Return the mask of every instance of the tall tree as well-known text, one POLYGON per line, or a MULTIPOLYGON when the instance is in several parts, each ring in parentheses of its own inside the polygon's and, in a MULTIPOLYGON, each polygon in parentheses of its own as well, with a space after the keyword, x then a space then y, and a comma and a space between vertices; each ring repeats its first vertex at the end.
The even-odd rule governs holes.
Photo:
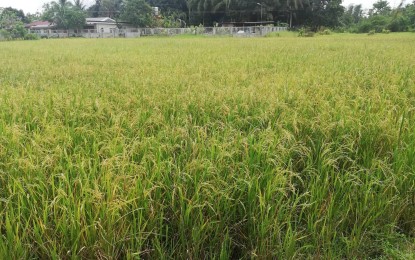
POLYGON ((90 16, 94 17, 98 17, 100 16, 100 12, 101 8, 102 0, 96 0, 94 4, 87 9, 87 13, 88 12, 90 16))
POLYGON ((82 28, 85 23, 85 19, 86 15, 85 12, 78 7, 73 5, 72 3, 66 0, 60 0, 57 2, 54 1, 44 5, 43 19, 53 22, 57 28, 62 29, 78 29, 82 28))
POLYGON ((102 0, 100 8, 100 16, 106 16, 111 18, 115 18, 119 16, 123 0, 102 0))
POLYGON ((312 27, 315 31, 320 27, 328 27, 332 28, 340 25, 340 18, 344 12, 344 8, 341 4, 342 0, 311 0, 310 5, 306 8, 305 19, 305 25, 312 27))
POLYGON ((379 1, 373 4, 373 13, 376 15, 386 15, 390 13, 391 11, 391 9, 388 2, 384 0, 379 0, 379 1))
POLYGON ((26 31, 23 24, 22 19, 15 11, 17 9, 9 8, 3 8, 5 9, 0 9, 0 35, 4 38, 8 39, 17 38, 22 38, 26 35, 26 31))
POLYGON ((13 13, 16 17, 16 18, 20 19, 20 21, 24 23, 28 23, 30 22, 26 15, 24 14, 23 10, 19 10, 11 7, 6 7, 8 8, 3 8, 3 12, 6 13, 11 14, 13 13))
POLYGON ((74 5, 81 10, 85 10, 85 6, 86 7, 83 1, 84 0, 74 0, 74 5))
POLYGON ((121 16, 120 18, 124 21, 129 23, 137 27, 147 27, 152 25, 153 23, 153 11, 151 7, 143 0, 125 0, 123 10, 122 8, 121 16))

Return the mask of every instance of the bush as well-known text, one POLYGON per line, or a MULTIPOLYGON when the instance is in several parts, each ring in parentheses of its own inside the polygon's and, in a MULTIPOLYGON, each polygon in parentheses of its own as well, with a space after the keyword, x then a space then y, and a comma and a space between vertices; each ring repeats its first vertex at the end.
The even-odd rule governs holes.
POLYGON ((22 23, 18 23, 18 24, 14 26, 14 27, 11 31, 11 35, 13 39, 24 39, 25 35, 27 34, 27 30, 25 29, 23 24, 22 23))
POLYGON ((314 37, 314 32, 310 30, 305 28, 300 28, 302 29, 299 29, 298 37, 314 37))
POLYGON ((389 34, 390 32, 390 30, 384 29, 382 31, 383 34, 389 34))
POLYGON ((406 17, 402 15, 397 15, 399 16, 394 17, 387 26, 390 31, 395 32, 403 32, 408 30, 408 26, 410 23, 409 19, 406 17))
POLYGON ((26 34, 24 37, 24 40, 39 40, 40 38, 37 34, 29 33, 30 34, 26 34))
POLYGON ((328 35, 332 34, 331 30, 329 29, 323 29, 325 30, 321 30, 317 33, 319 33, 319 35, 328 35))
POLYGON ((280 34, 277 32, 271 32, 269 33, 268 33, 264 36, 267 37, 280 37, 280 34))
POLYGON ((370 20, 371 26, 372 24, 372 29, 370 30, 374 30, 378 33, 382 32, 383 29, 387 29, 389 22, 390 24, 390 19, 389 17, 377 15, 378 16, 373 16, 370 20))
POLYGON ((195 34, 203 34, 205 31, 205 29, 203 25, 201 23, 199 26, 195 27, 195 34))
POLYGON ((278 22, 277 25, 279 27, 287 27, 288 29, 289 25, 288 23, 278 22))
POLYGON ((367 33, 372 30, 372 25, 368 20, 364 20, 362 21, 358 24, 357 25, 352 31, 352 32, 361 33, 367 33))
POLYGON ((2 29, 0 31, 0 39, 9 40, 13 39, 12 38, 11 33, 9 31, 2 29))
POLYGON ((378 15, 362 20, 357 26, 357 30, 355 30, 359 33, 368 33, 372 30, 373 30, 377 33, 381 33, 383 29, 388 29, 388 25, 390 24, 390 18, 385 16, 378 15))
POLYGON ((370 30, 368 33, 368 35, 373 35, 377 32, 374 30, 370 30))

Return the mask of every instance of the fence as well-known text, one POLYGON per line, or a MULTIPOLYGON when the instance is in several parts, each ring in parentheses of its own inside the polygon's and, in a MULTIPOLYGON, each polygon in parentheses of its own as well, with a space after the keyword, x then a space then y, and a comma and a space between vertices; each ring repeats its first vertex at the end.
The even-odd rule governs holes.
POLYGON ((256 26, 254 27, 203 27, 181 28, 148 28, 126 29, 112 29, 108 31, 86 30, 30 30, 30 33, 34 33, 44 38, 59 38, 74 37, 97 38, 134 38, 144 36, 161 36, 188 35, 192 34, 199 35, 229 35, 245 37, 263 36, 272 32, 277 32, 286 31, 288 27, 256 26))

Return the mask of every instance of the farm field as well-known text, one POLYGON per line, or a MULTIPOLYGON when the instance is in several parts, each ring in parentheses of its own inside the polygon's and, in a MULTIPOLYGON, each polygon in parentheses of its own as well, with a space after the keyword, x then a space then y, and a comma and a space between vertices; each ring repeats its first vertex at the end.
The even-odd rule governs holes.
POLYGON ((332 259, 357 258, 410 259, 415 257, 415 34, 363 35, 335 35, 298 38, 288 33, 276 38, 218 38, 196 37, 120 39, 79 39, 0 42, 0 259, 332 259))

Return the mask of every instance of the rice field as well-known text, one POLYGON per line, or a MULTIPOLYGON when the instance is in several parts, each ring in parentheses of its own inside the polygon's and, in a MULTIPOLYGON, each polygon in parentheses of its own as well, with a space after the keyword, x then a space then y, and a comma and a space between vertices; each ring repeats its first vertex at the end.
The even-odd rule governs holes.
POLYGON ((120 39, 87 39, 45 40, 30 42, 0 42, 0 259, 346 259, 415 259, 415 33, 382 35, 336 35, 301 38, 288 34, 273 38, 220 38, 196 37, 120 39))

